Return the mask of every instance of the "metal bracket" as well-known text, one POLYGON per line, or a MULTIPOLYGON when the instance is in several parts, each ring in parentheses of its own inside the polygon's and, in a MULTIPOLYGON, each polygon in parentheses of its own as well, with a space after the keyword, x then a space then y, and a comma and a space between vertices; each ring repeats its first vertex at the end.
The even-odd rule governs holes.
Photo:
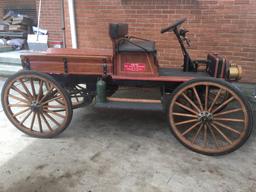
POLYGON ((108 68, 106 61, 107 60, 104 60, 103 69, 103 77, 107 77, 107 70, 108 72, 107 66, 108 68))
POLYGON ((64 63, 64 73, 68 73, 68 62, 67 58, 65 58, 63 59, 64 63))
POLYGON ((28 70, 32 69, 30 67, 30 62, 28 58, 24 58, 23 60, 22 58, 22 65, 23 69, 28 70))

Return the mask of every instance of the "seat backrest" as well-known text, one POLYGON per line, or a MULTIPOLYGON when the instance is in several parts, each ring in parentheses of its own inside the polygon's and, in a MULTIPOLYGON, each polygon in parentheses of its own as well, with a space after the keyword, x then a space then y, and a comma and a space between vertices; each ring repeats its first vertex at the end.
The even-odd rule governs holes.
POLYGON ((109 26, 109 33, 110 37, 112 40, 116 40, 124 37, 128 35, 128 24, 119 23, 115 24, 114 23, 110 23, 109 26))

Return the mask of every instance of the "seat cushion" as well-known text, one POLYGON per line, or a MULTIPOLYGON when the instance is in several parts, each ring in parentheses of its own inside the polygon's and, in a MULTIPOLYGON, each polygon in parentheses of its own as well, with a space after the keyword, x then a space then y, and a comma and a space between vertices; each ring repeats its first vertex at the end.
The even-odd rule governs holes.
POLYGON ((141 41, 137 40, 137 41, 134 40, 130 42, 127 40, 123 41, 122 39, 122 42, 119 43, 118 50, 116 51, 121 52, 156 52, 155 43, 156 42, 150 41, 141 41))

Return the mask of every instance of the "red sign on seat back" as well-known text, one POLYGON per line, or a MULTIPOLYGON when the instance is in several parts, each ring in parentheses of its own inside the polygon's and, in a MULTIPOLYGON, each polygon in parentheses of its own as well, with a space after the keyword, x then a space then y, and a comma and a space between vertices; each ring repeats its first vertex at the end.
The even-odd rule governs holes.
POLYGON ((143 63, 125 63, 124 66, 124 71, 129 72, 145 72, 146 68, 146 65, 143 63))

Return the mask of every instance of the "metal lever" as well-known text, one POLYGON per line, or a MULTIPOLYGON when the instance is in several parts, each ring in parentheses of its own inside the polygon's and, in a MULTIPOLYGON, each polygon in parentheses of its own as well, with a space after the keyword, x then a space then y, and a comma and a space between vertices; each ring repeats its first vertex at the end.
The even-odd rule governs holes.
POLYGON ((191 47, 190 41, 186 36, 184 39, 186 42, 189 48, 191 47))

